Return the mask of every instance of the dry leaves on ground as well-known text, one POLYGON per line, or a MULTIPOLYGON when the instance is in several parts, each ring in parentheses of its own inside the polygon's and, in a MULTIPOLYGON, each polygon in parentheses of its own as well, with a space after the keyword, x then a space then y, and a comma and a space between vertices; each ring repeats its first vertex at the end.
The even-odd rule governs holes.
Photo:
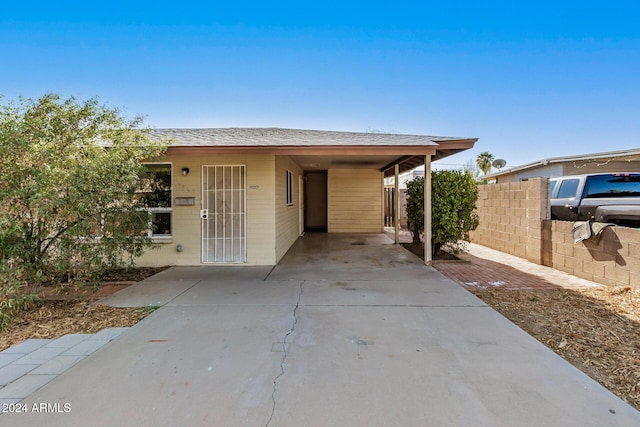
POLYGON ((126 327, 134 325, 152 312, 154 308, 117 308, 96 304, 97 298, 109 295, 147 277, 162 271, 168 267, 113 269, 108 271, 102 278, 105 283, 96 291, 90 288, 80 289, 74 287, 64 288, 46 287, 32 291, 40 298, 31 307, 16 314, 12 323, 0 333, 0 351, 31 338, 57 338, 70 333, 95 333, 105 328, 114 327, 126 327))
POLYGON ((114 327, 127 327, 135 324, 151 313, 154 309, 144 308, 116 308, 103 305, 93 305, 92 301, 45 301, 36 303, 31 309, 20 312, 13 321, 0 335, 0 351, 31 338, 56 338, 71 333, 95 333, 105 328, 114 327))
POLYGON ((640 410, 640 290, 627 287, 598 287, 598 288, 575 290, 559 289, 537 290, 519 290, 499 289, 476 291, 475 295, 574 365, 633 406, 640 410))

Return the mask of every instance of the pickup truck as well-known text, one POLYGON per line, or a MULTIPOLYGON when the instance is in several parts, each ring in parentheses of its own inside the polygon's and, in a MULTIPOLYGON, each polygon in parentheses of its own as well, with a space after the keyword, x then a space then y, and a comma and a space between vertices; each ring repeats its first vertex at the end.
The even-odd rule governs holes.
POLYGON ((571 221, 583 221, 592 220, 598 222, 610 222, 620 225, 636 227, 640 226, 640 173, 600 173, 559 177, 550 179, 550 195, 551 215, 552 219, 571 221))

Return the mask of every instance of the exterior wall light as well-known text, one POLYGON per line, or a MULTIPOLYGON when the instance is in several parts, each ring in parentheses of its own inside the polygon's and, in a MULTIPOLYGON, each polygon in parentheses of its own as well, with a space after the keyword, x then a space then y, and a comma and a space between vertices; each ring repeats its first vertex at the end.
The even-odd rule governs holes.
POLYGON ((190 170, 189 168, 185 167, 186 168, 182 168, 182 174, 183 176, 187 176, 189 174, 190 170))

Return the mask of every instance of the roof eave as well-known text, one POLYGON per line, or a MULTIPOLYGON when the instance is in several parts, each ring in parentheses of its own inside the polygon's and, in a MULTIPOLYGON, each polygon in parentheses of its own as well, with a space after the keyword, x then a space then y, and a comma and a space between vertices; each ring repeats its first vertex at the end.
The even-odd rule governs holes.
POLYGON ((466 139, 446 140, 434 140, 439 145, 434 156, 433 155, 432 161, 437 161, 466 150, 473 148, 475 144, 478 140, 478 138, 464 138, 466 139))
MULTIPOLYGON (((471 139, 466 139, 443 141, 438 141, 438 147, 434 154, 432 154, 432 161, 439 160, 468 149, 472 148, 478 139, 476 138, 469 138, 471 139)), ((384 166, 381 170, 386 176, 392 176, 395 172, 395 164, 399 164, 399 174, 416 168, 425 164, 425 156, 405 155, 397 160, 384 166)))
POLYGON ((434 156, 438 148, 438 144, 417 146, 416 145, 400 146, 396 145, 386 146, 362 146, 358 145, 344 146, 332 146, 328 145, 324 146, 311 145, 305 146, 300 145, 296 146, 264 146, 260 145, 248 146, 172 146, 168 148, 168 151, 175 154, 188 154, 190 155, 204 153, 213 154, 246 154, 250 153, 255 154, 298 155, 302 154, 307 155, 330 155, 334 154, 347 155, 429 155, 434 156))

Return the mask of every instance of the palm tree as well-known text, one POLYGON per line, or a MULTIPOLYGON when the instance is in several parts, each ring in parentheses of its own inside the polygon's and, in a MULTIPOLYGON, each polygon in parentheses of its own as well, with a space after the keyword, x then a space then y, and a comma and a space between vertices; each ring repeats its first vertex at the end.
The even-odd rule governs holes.
POLYGON ((476 159, 476 163, 477 165, 483 173, 485 175, 490 172, 492 167, 492 163, 494 159, 493 155, 486 151, 479 154, 476 159))

